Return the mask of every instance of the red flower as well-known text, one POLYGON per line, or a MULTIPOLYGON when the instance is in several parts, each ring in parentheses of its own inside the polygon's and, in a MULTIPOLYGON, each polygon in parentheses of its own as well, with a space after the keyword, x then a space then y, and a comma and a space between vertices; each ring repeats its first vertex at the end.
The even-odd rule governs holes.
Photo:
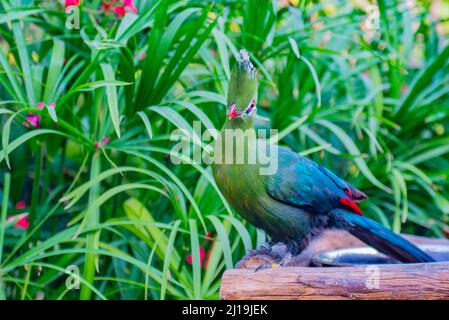
MULTIPOLYGON (((204 265, 203 264, 205 257, 205 250, 201 245, 199 248, 200 261, 200 265, 204 265)), ((193 262, 193 258, 191 254, 187 256, 186 261, 188 264, 192 264, 193 262)))
POLYGON ((29 227, 29 225, 28 216, 25 216, 21 218, 14 224, 18 227, 22 229, 28 229, 29 227))
MULTIPOLYGON (((28 229, 29 227, 28 215, 24 215, 22 214, 15 217, 19 217, 19 219, 15 222, 15 226, 22 229, 28 229)), ((15 206, 15 208, 20 210, 26 208, 26 202, 22 200, 18 202, 17 202, 15 206)), ((8 220, 14 219, 14 217, 8 217, 8 220)))
POLYGON ((110 7, 111 5, 112 4, 106 1, 103 1, 103 6, 104 10, 108 10, 110 7))
POLYGON ((120 2, 116 0, 111 0, 109 1, 103 1, 102 4, 102 8, 105 13, 108 13, 112 11, 120 18, 122 18, 128 11, 132 12, 136 14, 138 12, 137 8, 136 8, 133 0, 121 0, 120 2), (117 2, 121 3, 121 5, 116 5, 117 2))
POLYGON ((22 201, 17 202, 15 207, 17 208, 15 209, 23 209, 27 206, 26 205, 25 201, 22 200, 22 201))
POLYGON ((29 223, 28 216, 26 213, 25 215, 21 214, 22 215, 15 216, 11 216, 7 218, 7 221, 10 221, 14 219, 17 219, 16 223, 15 221, 15 226, 21 229, 28 229, 29 227, 29 223))
POLYGON ((113 8, 113 11, 117 14, 119 18, 121 18, 126 14, 126 10, 125 7, 121 6, 117 6, 113 8))
POLYGON ((80 0, 65 0, 65 5, 66 7, 71 6, 78 6, 80 4, 80 0))
POLYGON ((214 239, 213 238, 212 232, 208 231, 205 235, 205 239, 206 241, 210 241, 214 239))

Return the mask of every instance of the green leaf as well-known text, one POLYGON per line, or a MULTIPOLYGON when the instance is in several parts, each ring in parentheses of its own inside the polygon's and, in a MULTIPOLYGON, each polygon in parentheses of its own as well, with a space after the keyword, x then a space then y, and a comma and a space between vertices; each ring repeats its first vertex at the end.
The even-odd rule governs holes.
POLYGON ((58 122, 58 120, 56 112, 56 107, 54 106, 47 105, 46 108, 50 116, 54 122, 58 122))
POLYGON ((447 45, 429 64, 428 66, 421 68, 414 78, 410 86, 410 89, 407 93, 401 100, 399 104, 395 108, 396 115, 401 117, 408 111, 411 106, 413 102, 422 90, 432 79, 438 71, 440 71, 447 62, 449 58, 449 45, 447 45))
POLYGON ((19 21, 14 21, 12 27, 15 41, 16 41, 18 51, 20 59, 20 63, 22 70, 23 75, 23 79, 25 86, 27 94, 28 101, 32 104, 36 104, 35 91, 33 77, 31 70, 31 62, 29 58, 29 55, 22 28, 20 26, 19 21))
POLYGON ((232 269, 233 267, 232 251, 230 246, 229 239, 228 235, 225 228, 222 223, 221 223, 217 217, 210 215, 209 214, 208 218, 212 223, 213 224, 222 247, 225 260, 227 269, 232 269))
POLYGON ((154 249, 158 256, 163 260, 170 260, 171 268, 174 269, 178 269, 181 259, 177 252, 173 250, 173 252, 169 259, 165 259, 168 243, 168 239, 165 235, 163 231, 156 225, 156 222, 149 210, 140 202, 134 198, 130 198, 123 203, 123 208, 126 214, 130 220, 135 221, 140 221, 148 223, 145 227, 141 227, 139 228, 146 236, 151 238, 155 245, 154 249))
MULTIPOLYGON (((106 93, 109 110, 110 115, 116 134, 120 139, 120 116, 118 108, 118 104, 117 91, 115 87, 111 86, 106 86, 106 93)), ((114 72, 112 66, 109 64, 102 63, 101 66, 105 80, 110 82, 114 82, 115 80, 114 72)))
POLYGON ((148 117, 143 111, 139 111, 137 114, 142 120, 144 124, 149 137, 150 137, 151 140, 153 138, 153 134, 150 121, 148 117))
POLYGON ((25 94, 22 88, 19 84, 18 80, 15 73, 12 69, 11 66, 8 61, 7 58, 3 52, 3 50, 0 50, 0 64, 4 70, 6 74, 9 81, 8 85, 11 85, 12 89, 11 95, 16 99, 20 101, 26 101, 25 96, 25 94))
MULTIPOLYGON (((164 261, 162 274, 161 289, 160 298, 162 301, 165 297, 166 292, 167 288, 167 281, 169 276, 168 272, 169 274, 170 259, 165 259, 164 261)), ((170 257, 172 253, 174 246, 175 241, 179 226, 181 222, 180 220, 176 220, 174 224, 167 243, 166 257, 170 257)))
MULTIPOLYGON (((8 209, 8 205, 10 186, 11 177, 9 173, 5 173, 3 181, 2 204, 0 219, 0 265, 2 264, 2 260, 4 245, 5 228, 8 209)), ((3 286, 0 280, 0 291, 3 291, 3 286)))
POLYGON ((55 103, 55 94, 56 88, 58 84, 57 82, 60 77, 62 69, 64 63, 65 49, 65 44, 63 41, 55 39, 53 47, 52 54, 49 66, 43 99, 46 104, 55 103))
POLYGON ((248 252, 253 248, 251 239, 250 235, 248 231, 241 221, 238 220, 234 217, 226 215, 224 215, 223 218, 231 222, 232 224, 239 234, 242 241, 244 245, 245 251, 248 252))
POLYGON ((11 8, 8 12, 4 13, 0 16, 0 24, 9 23, 16 21, 21 20, 32 15, 36 15, 40 13, 42 13, 46 11, 45 9, 38 9, 22 7, 17 7, 19 8, 11 8))
MULTIPOLYGON (((361 154, 359 150, 354 142, 349 136, 346 132, 336 125, 326 120, 320 120, 316 122, 327 128, 332 131, 350 153, 355 155, 359 155, 361 154)), ((359 157, 353 159, 354 162, 367 179, 376 186, 381 189, 388 193, 391 193, 391 189, 386 186, 377 179, 369 168, 366 162, 363 158, 359 157)))
POLYGON ((4 160, 7 156, 7 155, 13 151, 25 142, 30 139, 40 135, 47 134, 54 134, 69 137, 64 133, 59 131, 47 129, 36 129, 38 130, 33 130, 26 133, 22 135, 9 144, 6 150, 4 149, 0 151, 0 162, 4 160))
POLYGON ((8 149, 9 139, 11 129, 11 125, 14 118, 17 114, 17 113, 8 118, 4 125, 2 133, 2 146, 3 150, 2 151, 4 154, 8 168, 11 169, 10 163, 9 160, 9 153, 8 149))
POLYGON ((133 14, 127 13, 121 23, 116 34, 115 40, 126 44, 127 40, 143 29, 150 25, 154 20, 150 19, 160 4, 162 0, 158 0, 152 2, 150 6, 149 6, 142 12, 137 16, 133 14))
POLYGON ((291 133, 295 130, 299 128, 308 118, 308 116, 304 116, 296 120, 291 124, 276 135, 272 137, 270 137, 270 143, 272 144, 276 144, 285 137, 291 133))
MULTIPOLYGON (((95 273, 98 268, 98 255, 90 251, 98 249, 98 243, 99 231, 94 233, 91 233, 86 236, 86 243, 85 247, 86 249, 83 272, 83 276, 87 282, 93 285, 95 273)), ((89 228, 94 228, 98 226, 100 217, 98 207, 93 208, 95 203, 99 196, 100 190, 100 184, 98 183, 90 188, 88 203, 88 207, 91 213, 85 215, 86 226, 89 228)), ((101 163, 98 154, 94 154, 91 160, 90 175, 90 180, 94 179, 101 172, 101 163)), ((81 286, 80 295, 80 300, 90 300, 93 291, 91 287, 85 284, 81 286)), ((78 233, 82 226, 80 226, 77 233, 78 233)))
POLYGON ((198 236, 198 231, 196 221, 192 219, 189 219, 190 242, 191 244, 192 263, 193 275, 194 299, 201 299, 201 271, 200 250, 198 236))

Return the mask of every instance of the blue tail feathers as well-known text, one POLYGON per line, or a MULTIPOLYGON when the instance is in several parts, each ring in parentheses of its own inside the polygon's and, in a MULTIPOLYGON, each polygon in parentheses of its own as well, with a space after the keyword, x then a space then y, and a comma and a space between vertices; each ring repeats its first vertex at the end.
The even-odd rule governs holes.
POLYGON ((394 232, 378 223, 368 218, 339 209, 331 211, 331 216, 333 216, 335 224, 339 227, 345 229, 368 245, 387 255, 388 255, 402 262, 408 263, 427 262, 434 262, 435 260, 426 253, 410 242, 394 232))

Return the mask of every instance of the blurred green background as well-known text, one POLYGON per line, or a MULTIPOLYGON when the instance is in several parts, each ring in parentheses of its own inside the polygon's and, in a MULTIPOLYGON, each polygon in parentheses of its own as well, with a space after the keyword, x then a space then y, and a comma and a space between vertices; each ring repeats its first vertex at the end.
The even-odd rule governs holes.
MULTIPOLYGON (((366 215, 399 232, 436 237, 448 236, 449 192, 449 1, 336 1, 278 0, 214 1, 82 1, 39 1, 1 0, 0 5, 0 109, 1 130, 0 173, 0 299, 218 299, 222 271, 231 267, 250 249, 265 241, 265 235, 240 219, 219 193, 207 164, 174 164, 169 155, 174 144, 169 135, 177 128, 190 130, 194 121, 201 121, 202 129, 221 128, 225 118, 227 85, 233 61, 240 47, 248 50, 260 73, 257 127, 280 130, 281 143, 333 170, 366 193, 371 200, 361 205, 366 215)), ((208 141, 198 146, 206 150, 208 141)))

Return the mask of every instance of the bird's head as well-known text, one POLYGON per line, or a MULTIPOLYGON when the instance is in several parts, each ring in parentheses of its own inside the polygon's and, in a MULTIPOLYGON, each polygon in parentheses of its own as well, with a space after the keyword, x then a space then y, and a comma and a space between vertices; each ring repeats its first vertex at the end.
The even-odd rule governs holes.
POLYGON ((257 70, 251 62, 247 51, 242 49, 239 53, 237 64, 234 66, 229 84, 227 103, 228 118, 229 120, 236 119, 240 119, 245 120, 250 118, 255 114, 256 110, 257 84, 257 70))

